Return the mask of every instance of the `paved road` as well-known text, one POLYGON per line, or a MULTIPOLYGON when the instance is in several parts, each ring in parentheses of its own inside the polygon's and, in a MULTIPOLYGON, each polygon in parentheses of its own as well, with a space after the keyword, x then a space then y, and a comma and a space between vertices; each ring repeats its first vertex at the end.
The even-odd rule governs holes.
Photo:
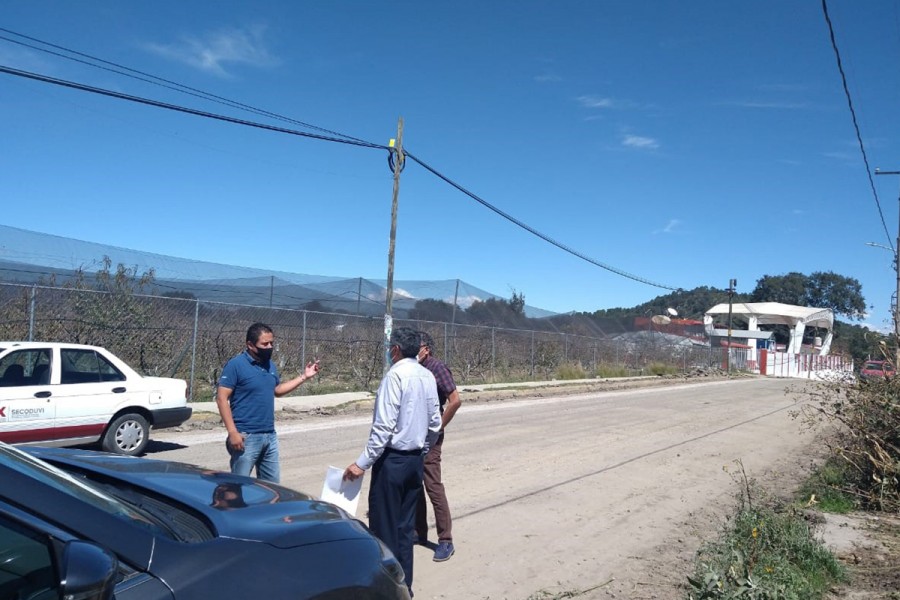
MULTIPOLYGON (((809 452, 814 438, 789 416, 798 405, 784 390, 794 380, 750 379, 733 381, 683 384, 671 387, 470 404, 465 403, 448 431, 444 449, 445 480, 453 512, 457 554, 447 563, 432 563, 430 550, 417 547, 414 588, 417 598, 527 599, 588 590, 578 598, 680 598, 688 564, 701 541, 713 533, 733 502, 735 462, 739 458, 751 477, 766 478, 771 471, 796 471, 809 452)), ((326 466, 344 467, 356 458, 364 443, 371 417, 367 415, 308 419, 280 423, 283 484, 315 494, 320 491, 326 466)), ((183 461, 220 469, 227 468, 223 429, 154 435, 149 456, 183 461)), ((366 504, 364 496, 357 515, 365 516, 366 504)))

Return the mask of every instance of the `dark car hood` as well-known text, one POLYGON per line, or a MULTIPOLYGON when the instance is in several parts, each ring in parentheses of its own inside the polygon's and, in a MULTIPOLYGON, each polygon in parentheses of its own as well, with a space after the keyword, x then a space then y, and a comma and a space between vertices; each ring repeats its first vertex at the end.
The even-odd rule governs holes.
POLYGON ((90 479, 156 496, 163 496, 188 509, 210 523, 217 536, 257 541, 284 548, 347 539, 370 538, 364 526, 338 507, 310 496, 273 483, 170 461, 141 458, 84 450, 56 448, 29 447, 23 450, 66 471, 83 473, 90 479))

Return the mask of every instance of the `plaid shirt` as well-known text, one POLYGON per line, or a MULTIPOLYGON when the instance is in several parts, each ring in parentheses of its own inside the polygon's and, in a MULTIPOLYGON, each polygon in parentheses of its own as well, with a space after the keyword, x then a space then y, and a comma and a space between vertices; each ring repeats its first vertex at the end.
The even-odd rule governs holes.
POLYGON ((436 381, 440 406, 442 412, 445 403, 450 394, 457 389, 450 370, 443 362, 437 359, 432 356, 428 356, 422 363, 423 366, 433 373, 436 381))

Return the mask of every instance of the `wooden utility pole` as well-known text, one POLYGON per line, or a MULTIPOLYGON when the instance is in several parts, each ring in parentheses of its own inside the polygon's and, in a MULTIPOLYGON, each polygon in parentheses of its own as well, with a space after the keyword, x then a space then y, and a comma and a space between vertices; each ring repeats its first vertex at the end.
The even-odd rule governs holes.
POLYGON ((390 235, 389 239, 388 268, 386 288, 386 296, 384 326, 384 372, 386 373, 391 366, 390 351, 390 338, 392 330, 392 308, 394 265, 395 247, 400 177, 404 164, 405 157, 402 147, 403 121, 401 116, 398 121, 398 131, 396 140, 391 140, 389 144, 393 159, 393 190, 390 235))
POLYGON ((732 311, 733 297, 735 293, 736 283, 736 279, 730 279, 729 282, 728 294, 729 298, 729 306, 727 330, 726 362, 726 373, 730 375, 730 365, 731 363, 730 358, 731 350, 732 328, 732 311))
MULTIPOLYGON (((452 310, 450 335, 451 339, 455 339, 456 328, 455 325, 455 319, 458 301, 459 285, 460 281, 457 277, 452 310)), ((452 341, 445 339, 445 361, 449 366, 451 359, 451 353, 452 341)))

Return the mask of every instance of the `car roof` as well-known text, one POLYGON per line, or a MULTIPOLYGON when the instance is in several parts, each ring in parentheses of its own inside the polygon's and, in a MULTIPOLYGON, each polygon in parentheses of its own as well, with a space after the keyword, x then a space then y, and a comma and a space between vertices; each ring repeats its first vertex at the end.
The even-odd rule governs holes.
POLYGON ((96 349, 101 348, 98 346, 60 342, 21 341, 0 341, 0 349, 6 350, 12 348, 28 349, 29 348, 45 348, 49 347, 68 348, 91 349, 96 349))

